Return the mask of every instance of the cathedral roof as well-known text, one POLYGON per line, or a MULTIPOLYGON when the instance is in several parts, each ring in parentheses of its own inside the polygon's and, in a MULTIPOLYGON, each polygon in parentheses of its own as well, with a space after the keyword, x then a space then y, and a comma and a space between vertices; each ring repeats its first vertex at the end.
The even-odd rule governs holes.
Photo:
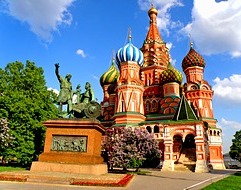
POLYGON ((205 61, 203 57, 193 49, 192 44, 188 53, 184 58, 182 62, 182 65, 183 71, 188 68, 191 67, 196 66, 203 67, 204 69, 205 65, 205 61))
POLYGON ((122 63, 123 62, 132 61, 136 62, 140 65, 142 66, 144 60, 143 57, 143 53, 136 47, 132 44, 131 35, 129 35, 128 39, 128 43, 122 48, 119 49, 116 55, 116 60, 118 65, 122 63))
POLYGON ((173 120, 177 120, 175 121, 182 120, 198 120, 198 119, 194 111, 191 106, 188 102, 185 96, 185 94, 183 94, 181 98, 181 100, 179 104, 176 112, 173 118, 173 120))
POLYGON ((161 85, 162 84, 164 84, 172 82, 176 82, 180 84, 182 83, 183 77, 182 73, 175 68, 173 67, 171 63, 169 63, 167 69, 162 72, 160 76, 161 85))
POLYGON ((112 84, 117 81, 117 80, 119 77, 119 72, 115 66, 115 61, 116 60, 112 59, 112 63, 108 70, 100 77, 100 82, 101 86, 108 85, 108 84, 112 84))

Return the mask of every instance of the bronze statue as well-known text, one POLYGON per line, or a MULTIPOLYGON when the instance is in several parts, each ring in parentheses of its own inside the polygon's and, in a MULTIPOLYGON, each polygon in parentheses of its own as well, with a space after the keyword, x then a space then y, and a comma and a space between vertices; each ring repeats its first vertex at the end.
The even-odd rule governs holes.
POLYGON ((65 78, 61 77, 59 73, 59 67, 60 67, 58 63, 56 63, 55 66, 55 72, 60 84, 60 92, 58 96, 57 102, 59 105, 59 115, 60 117, 64 117, 73 118, 73 117, 80 118, 96 118, 100 115, 101 111, 101 107, 99 103, 95 101, 94 97, 94 93, 90 83, 86 81, 85 88, 85 92, 81 94, 81 88, 80 84, 78 84, 75 91, 72 90, 71 75, 67 74, 65 78), (62 105, 64 105, 67 104, 67 112, 65 115, 62 111, 62 105))
POLYGON ((86 103, 86 104, 92 101, 94 101, 94 93, 90 83, 88 82, 86 82, 85 89, 86 90, 82 95, 81 101, 82 103, 86 103))
POLYGON ((73 102, 72 103, 76 104, 80 103, 82 97, 81 90, 81 86, 79 83, 76 88, 76 90, 73 94, 73 102))
POLYGON ((69 114, 72 110, 72 99, 73 93, 72 89, 71 76, 72 78, 71 74, 67 74, 64 79, 59 73, 59 63, 56 63, 55 66, 55 72, 60 84, 60 91, 58 97, 57 102, 59 105, 59 111, 61 114, 62 110, 62 105, 68 104, 67 105, 67 111, 69 114))

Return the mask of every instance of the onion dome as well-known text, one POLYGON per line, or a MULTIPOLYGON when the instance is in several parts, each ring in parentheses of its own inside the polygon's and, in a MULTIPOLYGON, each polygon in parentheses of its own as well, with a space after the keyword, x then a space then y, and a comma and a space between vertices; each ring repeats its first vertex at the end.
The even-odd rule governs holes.
POLYGON ((161 84, 164 84, 172 82, 176 82, 180 84, 182 83, 183 77, 182 73, 172 66, 171 63, 169 63, 167 69, 162 72, 160 76, 161 84))
POLYGON ((193 49, 192 44, 191 45, 190 49, 188 53, 184 58, 182 62, 182 65, 183 71, 189 67, 193 67, 196 66, 203 67, 204 69, 205 65, 205 61, 203 57, 193 49))
POLYGON ((118 65, 123 62, 132 61, 136 62, 141 66, 142 66, 144 61, 143 54, 140 49, 139 49, 133 45, 131 40, 131 36, 129 35, 128 39, 128 43, 122 48, 119 49, 116 55, 116 60, 118 65))
POLYGON ((115 61, 116 60, 112 59, 112 63, 110 67, 100 78, 100 82, 101 86, 108 85, 108 84, 112 84, 117 81, 117 80, 119 77, 119 72, 116 67, 115 65, 115 61))
POLYGON ((153 14, 157 15, 158 13, 157 9, 153 7, 155 6, 152 4, 152 6, 150 10, 148 12, 149 17, 152 13, 153 14))

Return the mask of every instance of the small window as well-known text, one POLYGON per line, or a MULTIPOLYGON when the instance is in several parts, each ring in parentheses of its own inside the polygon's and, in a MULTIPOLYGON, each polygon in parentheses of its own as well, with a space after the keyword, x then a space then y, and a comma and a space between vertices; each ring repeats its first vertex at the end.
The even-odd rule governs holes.
POLYGON ((155 125, 154 128, 154 133, 159 133, 159 126, 155 125))
POLYGON ((147 126, 146 129, 149 133, 152 133, 152 130, 150 126, 147 126))
POLYGON ((146 103, 146 112, 149 112, 150 110, 150 102, 148 100, 146 103))

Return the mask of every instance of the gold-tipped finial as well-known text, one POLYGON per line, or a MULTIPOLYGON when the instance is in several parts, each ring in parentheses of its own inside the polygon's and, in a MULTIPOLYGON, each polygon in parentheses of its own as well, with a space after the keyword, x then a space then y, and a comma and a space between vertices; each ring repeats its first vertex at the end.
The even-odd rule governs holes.
POLYGON ((131 38, 131 27, 129 27, 128 30, 128 38, 131 38))
POLYGON ((153 0, 151 2, 151 7, 148 12, 149 17, 152 13, 153 14, 157 15, 158 13, 157 9, 154 7, 154 5, 153 0))
POLYGON ((132 38, 131 33, 131 27, 129 27, 128 30, 128 32, 127 36, 128 34, 127 38, 127 42, 130 43, 131 43, 132 39, 131 41, 132 38))
POLYGON ((190 33, 189 34, 189 42, 190 48, 194 48, 193 47, 192 37, 190 33))
POLYGON ((116 54, 115 50, 112 50, 112 63, 115 59, 115 54, 116 54))

